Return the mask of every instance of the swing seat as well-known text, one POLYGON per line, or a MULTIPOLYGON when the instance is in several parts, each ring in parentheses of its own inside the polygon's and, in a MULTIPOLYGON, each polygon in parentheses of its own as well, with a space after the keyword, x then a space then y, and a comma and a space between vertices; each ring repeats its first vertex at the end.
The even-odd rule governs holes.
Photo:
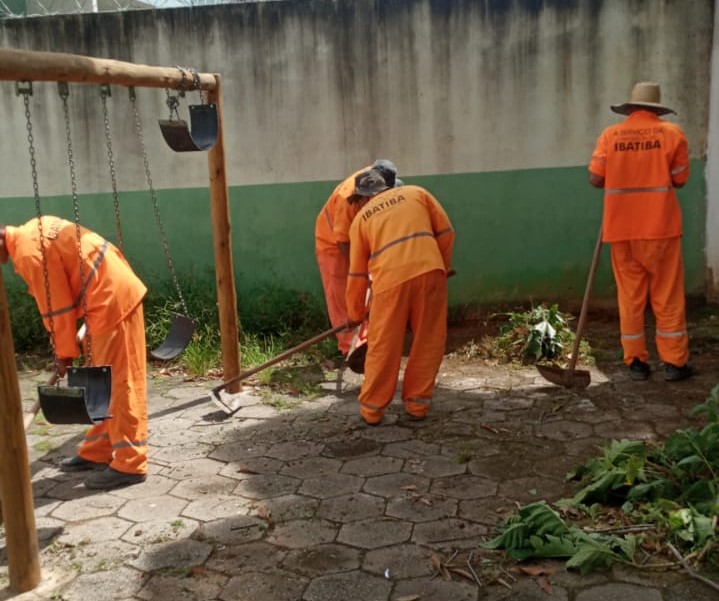
POLYGON ((159 347, 150 351, 150 355, 155 359, 165 361, 169 361, 175 358, 184 351, 189 344, 196 328, 195 322, 187 316, 176 314, 171 324, 166 337, 159 347))
POLYGON ((165 140, 172 150, 177 152, 198 151, 207 151, 217 142, 218 132, 218 125, 217 108, 215 104, 189 105, 191 124, 190 131, 185 120, 159 120, 160 129, 165 140))
POLYGON ((68 369, 68 387, 62 387, 55 385, 48 385, 38 386, 39 401, 43 414, 49 423, 56 424, 96 424, 112 416, 108 414, 111 395, 111 366, 90 366, 88 367, 72 367, 68 369))

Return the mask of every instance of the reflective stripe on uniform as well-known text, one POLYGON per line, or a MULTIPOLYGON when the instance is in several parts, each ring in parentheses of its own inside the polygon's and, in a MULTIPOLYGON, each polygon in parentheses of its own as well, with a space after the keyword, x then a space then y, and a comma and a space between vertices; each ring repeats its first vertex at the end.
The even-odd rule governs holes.
POLYGON ((98 440, 109 439, 109 435, 106 433, 100 433, 102 434, 95 435, 89 436, 91 435, 86 435, 84 439, 86 440, 84 441, 90 442, 98 440))
POLYGON ((396 245, 418 237, 435 237, 434 233, 428 232, 418 232, 413 234, 399 238, 390 242, 384 246, 380 248, 375 252, 370 255, 370 259, 374 259, 383 252, 389 248, 396 245))
POLYGON ((95 275, 99 266, 104 259, 108 248, 108 242, 104 241, 99 254, 93 263, 93 265, 90 271, 82 285, 79 293, 72 305, 51 311, 41 315, 44 318, 54 317, 74 310, 79 306, 82 301, 83 297, 90 282, 95 275))
POLYGON ((665 187, 650 187, 636 188, 614 189, 605 189, 605 194, 624 194, 633 193, 656 192, 665 192, 670 191, 672 187, 667 186, 665 187))
POLYGON ((450 227, 435 233, 435 237, 437 238, 445 234, 453 232, 455 230, 451 227, 450 227))
POLYGON ((675 175, 684 171, 688 169, 689 167, 690 166, 686 165, 684 166, 683 166, 671 171, 671 175, 675 175))
POLYGON ((371 403, 367 401, 360 401, 360 405, 366 407, 371 410, 375 411, 382 410, 384 406, 382 405, 376 405, 371 403))
POLYGON ((687 335, 687 330, 669 332, 656 329, 656 335, 660 337, 673 338, 679 338, 687 335))
POLYGON ((115 449, 133 447, 142 447, 147 446, 147 439, 142 441, 125 441, 113 444, 111 448, 115 449))
POLYGON ((405 401, 405 402, 410 403, 410 402, 415 404, 424 405, 431 405, 431 399, 423 398, 410 398, 405 401))
POLYGON ((621 334, 621 338, 627 340, 637 340, 645 337, 643 331, 642 333, 636 334, 621 334))

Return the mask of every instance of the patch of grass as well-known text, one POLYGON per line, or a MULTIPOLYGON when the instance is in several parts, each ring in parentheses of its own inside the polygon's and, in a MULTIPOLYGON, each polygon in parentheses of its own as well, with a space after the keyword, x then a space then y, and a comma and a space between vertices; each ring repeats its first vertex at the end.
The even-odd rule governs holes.
POLYGON ((470 449, 463 449, 457 456, 458 463, 463 464, 467 463, 472 460, 474 456, 474 452, 470 449))
POLYGON ((46 453, 50 451, 54 448, 52 444, 49 440, 44 440, 38 442, 33 445, 33 449, 38 452, 46 453))

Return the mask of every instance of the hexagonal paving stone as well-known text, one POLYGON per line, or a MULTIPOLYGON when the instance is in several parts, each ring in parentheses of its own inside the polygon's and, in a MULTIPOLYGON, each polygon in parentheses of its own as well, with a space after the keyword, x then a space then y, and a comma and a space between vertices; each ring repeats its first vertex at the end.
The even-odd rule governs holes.
POLYGON ((157 474, 173 480, 183 480, 188 478, 208 476, 217 474, 225 466, 224 462, 206 458, 199 458, 185 462, 161 467, 157 472, 157 474))
POLYGON ((325 456, 343 459, 354 457, 359 457, 378 454, 382 447, 378 442, 364 438, 349 438, 351 439, 327 443, 323 453, 325 456))
POLYGON ((369 477, 399 472, 402 468, 405 460, 397 458, 377 455, 347 460, 341 468, 342 473, 365 477, 369 477))
POLYGON ((467 468, 466 463, 462 463, 455 458, 439 456, 439 457, 418 458, 406 460, 404 470, 409 473, 416 474, 431 478, 443 477, 464 474, 467 468))
POLYGON ((74 500, 67 501, 56 508, 51 514, 52 517, 70 522, 81 521, 114 514, 126 501, 123 499, 107 494, 97 494, 74 500))
POLYGON ((302 548, 334 541, 337 531, 336 526, 329 521, 318 519, 309 519, 307 520, 293 520, 277 524, 273 530, 268 534, 266 540, 271 543, 284 547, 293 548, 302 548))
POLYGON ((140 547, 121 540, 109 540, 95 543, 79 545, 72 549, 72 563, 74 568, 83 573, 117 570, 125 566, 127 561, 138 557, 141 551, 140 547))
POLYGON ((124 520, 116 517, 90 520, 74 525, 70 528, 66 528, 58 538, 58 541, 63 544, 76 546, 82 544, 86 544, 90 542, 100 542, 104 541, 115 540, 122 537, 125 532, 133 526, 133 522, 124 520))
POLYGON ((217 446, 209 455, 210 458, 222 462, 240 462, 247 458, 264 456, 270 445, 258 444, 248 441, 240 441, 217 446))
POLYGON ((112 495, 128 499, 137 499, 161 496, 168 492, 176 485, 176 481, 165 476, 155 473, 156 466, 151 464, 149 473, 146 480, 141 484, 112 490, 112 495))
POLYGON ((212 552, 212 546, 203 542, 187 539, 179 539, 181 540, 160 543, 143 547, 139 557, 128 562, 128 564, 144 572, 152 572, 164 568, 184 569, 203 564, 212 552))
POLYGON ((623 420, 619 422, 605 423, 599 424, 594 427, 594 433, 609 440, 613 439, 618 440, 622 439, 637 440, 657 440, 658 437, 650 422, 623 420))
POLYGON ((236 487, 234 493, 250 499, 265 499, 284 495, 294 493, 302 482, 300 480, 286 476, 272 474, 268 475, 253 475, 239 482, 236 487))
POLYGON ((460 475, 444 478, 433 479, 431 486, 431 492, 437 494, 442 494, 452 498, 460 499, 481 498, 495 494, 497 489, 497 485, 494 481, 471 475, 460 475))
POLYGON ((461 539, 479 539, 479 537, 487 532, 487 528, 480 524, 457 518, 445 518, 432 522, 419 523, 415 525, 412 540, 417 542, 428 543, 433 543, 445 541, 457 541, 461 539))
POLYGON ((330 600, 353 601, 384 601, 388 599, 392 584, 386 579, 368 575, 360 571, 352 571, 339 574, 324 576, 312 580, 302 597, 302 601, 326 601, 330 600))
POLYGON ((364 480, 358 477, 340 474, 333 474, 319 478, 311 478, 303 480, 300 487, 299 492, 306 495, 323 499, 347 494, 359 491, 362 487, 364 480))
POLYGON ((272 445, 265 455, 285 461, 291 461, 308 456, 317 456, 322 450, 324 445, 318 443, 306 441, 294 441, 272 445))
POLYGON ((145 499, 140 499, 129 501, 117 512, 119 516, 132 521, 137 522, 150 521, 160 519, 171 519, 181 514, 184 508, 188 505, 189 501, 166 495, 158 497, 145 499))
POLYGON ((61 591, 62 597, 66 599, 81 599, 85 601, 111 601, 125 599, 140 590, 142 585, 143 575, 136 571, 125 568, 112 571, 101 571, 80 575, 61 591), (118 586, 118 582, 122 582, 122 586, 118 586))
POLYGON ((425 577, 416 579, 401 581, 396 584, 392 597, 393 601, 405 598, 411 599, 416 596, 423 601, 475 601, 479 598, 480 592, 476 584, 470 583, 464 579, 448 581, 439 578, 435 579, 425 577))
POLYGON ((253 475, 277 474, 285 464, 284 462, 276 459, 265 457, 249 457, 239 461, 234 461, 227 464, 219 471, 219 475, 237 480, 243 480, 253 475))
POLYGON ((362 435, 365 439, 373 440, 379 442, 386 443, 397 442, 412 439, 413 437, 413 430, 401 425, 384 425, 380 428, 374 428, 364 431, 362 435))
POLYGON ((368 478, 363 487, 363 491, 368 493, 386 497, 403 496, 409 491, 420 493, 426 492, 429 488, 430 483, 429 479, 420 476, 403 473, 392 474, 368 478))
POLYGON ((259 540, 263 537, 268 528, 267 522, 252 516, 233 516, 235 517, 225 518, 201 524, 194 535, 197 540, 208 541, 225 545, 236 545, 259 540))
POLYGON ((437 444, 423 442, 418 440, 410 440, 401 442, 386 444, 381 454, 392 457, 396 457, 406 459, 414 458, 418 457, 438 455, 440 448, 437 444))
POLYGON ((457 510, 457 517, 490 526, 494 526, 502 522, 516 512, 516 505, 508 500, 501 497, 492 496, 484 499, 468 499, 460 501, 457 510))
POLYGON ((232 496, 223 496, 211 497, 190 502, 182 512, 182 516, 184 516, 202 521, 231 517, 239 515, 247 515, 253 505, 251 501, 234 495, 232 496))
POLYGON ((164 462, 169 465, 187 462, 188 461, 205 457, 209 454, 211 447, 208 445, 200 443, 191 439, 183 444, 177 444, 157 449, 151 448, 149 452, 154 460, 160 462, 164 462))
POLYGON ((539 438, 546 438, 559 441, 570 441, 576 439, 590 437, 593 433, 593 429, 590 425, 576 421, 564 420, 542 422, 534 427, 535 435, 539 438))
POLYGON ((389 501, 387 506, 386 515, 412 522, 417 523, 436 520, 445 517, 452 517, 456 515, 458 503, 456 499, 447 498, 442 495, 434 495, 430 493, 416 494, 407 493, 405 496, 393 498, 389 501))
POLYGON ((359 492, 323 500, 317 511, 318 516, 332 521, 345 523, 383 515, 385 510, 385 500, 380 497, 359 492))
POLYGON ((256 515, 267 518, 276 523, 297 519, 308 519, 314 517, 320 504, 320 500, 315 498, 295 494, 291 494, 253 502, 249 515, 256 515))
POLYGON ((342 465, 340 461, 333 459, 322 457, 313 457, 287 462, 284 467, 280 470, 280 473, 298 478, 313 478, 333 475, 337 473, 342 465))
POLYGON ((200 600, 217 599, 229 579, 226 575, 209 572, 203 572, 201 577, 178 578, 161 574, 152 575, 136 596, 144 601, 157 601, 161 599, 174 600, 184 600, 193 599, 200 600))
POLYGON ((175 518, 169 519, 167 518, 143 522, 127 529, 121 538, 126 542, 138 545, 145 545, 152 544, 185 538, 189 538, 199 525, 199 522, 188 518, 175 518))
POLYGON ((194 499, 201 498, 205 495, 210 496, 220 496, 224 495, 228 496, 232 494, 237 485, 237 481, 233 479, 217 475, 191 478, 183 480, 175 484, 171 491, 171 494, 182 499, 194 499))
POLYGON ((401 543, 409 540, 412 530, 412 524, 408 522, 386 518, 375 518, 343 524, 337 537, 337 541, 350 545, 370 549, 401 543))
POLYGON ((250 572, 264 572, 277 568, 282 562, 288 552, 266 542, 259 541, 240 545, 220 547, 215 550, 204 566, 207 569, 231 576, 241 573, 250 572))
POLYGON ((391 581, 424 576, 431 576, 434 572, 430 559, 433 551, 415 544, 401 544, 370 551, 366 553, 362 568, 369 572, 383 577, 387 573, 391 581))
POLYGON ((544 500, 551 502, 567 496, 571 496, 572 492, 572 485, 560 480, 547 478, 546 476, 533 476, 529 477, 506 480, 500 483, 498 489, 498 493, 506 498, 522 504, 531 503, 540 500, 544 500))
POLYGON ((232 578, 225 587, 219 598, 224 601, 235 601, 240 599, 244 601, 287 601, 291 599, 300 599, 307 582, 294 574, 276 570, 267 573, 251 572, 244 573, 240 576, 232 578))
POLYGON ((290 551, 283 562, 283 568, 310 577, 316 577, 321 575, 354 570, 360 567, 360 552, 347 546, 330 543, 309 548, 290 551))

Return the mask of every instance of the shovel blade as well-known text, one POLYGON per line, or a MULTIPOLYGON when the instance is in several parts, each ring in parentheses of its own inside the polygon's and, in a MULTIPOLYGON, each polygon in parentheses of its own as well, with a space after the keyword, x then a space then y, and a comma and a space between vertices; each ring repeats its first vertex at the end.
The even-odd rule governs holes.
POLYGON ((541 376, 551 383, 560 386, 567 388, 587 388, 591 382, 591 376, 589 371, 585 370, 570 370, 548 365, 536 365, 537 369, 541 376))

